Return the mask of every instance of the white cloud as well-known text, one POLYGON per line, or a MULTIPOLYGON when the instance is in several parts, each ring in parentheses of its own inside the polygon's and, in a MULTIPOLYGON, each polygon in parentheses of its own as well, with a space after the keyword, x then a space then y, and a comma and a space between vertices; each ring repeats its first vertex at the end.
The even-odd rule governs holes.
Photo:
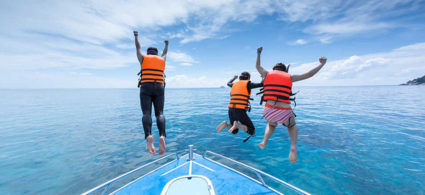
POLYGON ((0 88, 132 88, 136 87, 137 83, 137 79, 122 79, 113 77, 97 76, 90 73, 84 72, 78 72, 50 71, 46 72, 42 71, 36 71, 32 72, 24 71, 15 71, 6 73, 0 73, 0 76, 5 79, 0 82, 0 88))
MULTIPOLYGON (((98 55, 105 55, 103 56, 90 56, 92 57, 74 55, 64 52, 46 49, 45 52, 47 53, 33 53, 11 54, 0 54, 0 60, 3 62, 0 64, 0 68, 4 71, 9 70, 32 70, 55 69, 66 69, 64 70, 73 69, 71 70, 80 69, 109 69, 118 68, 126 66, 131 63, 135 63, 136 56, 124 55, 120 54, 116 52, 110 52, 106 51, 102 52, 100 49, 98 55)), ((74 49, 83 48, 81 47, 77 47, 74 49)), ((83 50, 88 48, 84 48, 83 50)))
POLYGON ((375 30, 391 28, 393 26, 392 25, 385 23, 370 23, 362 21, 351 21, 347 22, 343 22, 323 23, 312 26, 306 29, 306 33, 307 32, 318 34, 322 34, 343 35, 353 34, 357 33, 370 31, 375 30))
MULTIPOLYGON (((9 73, 23 71, 37 71, 44 74, 52 74, 59 70, 76 72, 87 69, 118 69, 137 63, 133 44, 132 30, 139 30, 142 46, 159 44, 158 40, 163 39, 165 34, 174 39, 179 39, 181 43, 188 43, 213 38, 225 37, 233 31, 231 24, 235 22, 251 22, 261 16, 274 14, 285 21, 304 23, 312 26, 305 28, 305 32, 313 34, 323 43, 328 43, 338 36, 344 36, 356 33, 393 28, 396 24, 385 22, 386 17, 396 17, 403 14, 408 10, 414 10, 421 1, 405 0, 383 1, 371 1, 361 2, 353 0, 343 1, 302 0, 298 1, 284 0, 214 0, 209 1, 175 0, 154 1, 148 0, 130 0, 119 2, 110 0, 66 1, 16 1, 0 1, 0 39, 0 72, 9 73), (174 29, 170 31, 164 29, 164 27, 174 29)), ((169 60, 176 65, 189 66, 198 63, 194 58, 182 52, 169 52, 169 60)), ((365 64, 362 69, 368 69, 379 61, 370 61, 369 65, 365 64)), ((299 39, 294 44, 306 44, 305 39, 299 39)), ((11 83, 4 78, 0 78, 2 83, 11 83)))
MULTIPOLYGON (((189 0, 155 1, 145 0, 141 1, 131 0, 120 3, 113 1, 101 1, 97 0, 85 1, 56 1, 48 0, 40 2, 25 2, 25 7, 21 1, 2 1, 0 8, 0 23, 4 28, 0 28, 0 61, 2 61, 0 68, 17 70, 28 69, 65 68, 75 69, 82 68, 96 69, 125 67, 127 63, 132 63, 136 53, 131 50, 134 44, 132 38, 132 29, 139 30, 142 46, 155 44, 155 40, 161 38, 158 32, 163 27, 183 24, 179 31, 171 34, 176 38, 180 38, 182 43, 202 40, 213 37, 223 37, 217 35, 228 21, 252 21, 260 14, 269 12, 265 11, 272 4, 267 1, 241 1, 237 0, 195 1, 189 0)), ((175 60, 182 65, 188 66, 197 62, 189 56, 176 53, 175 60)))
MULTIPOLYGON (((425 75, 425 67, 423 63, 425 60, 425 43, 419 43, 402 47, 386 52, 364 55, 354 55, 347 58, 338 60, 328 59, 328 62, 318 74, 311 78, 304 81, 297 82, 296 85, 324 86, 367 85, 401 84, 407 81, 425 75)), ((49 87, 58 88, 81 87, 85 88, 100 87, 135 87, 136 78, 126 79, 98 76, 90 72, 74 71, 50 71, 46 72, 40 71, 20 71, 14 70, 7 72, 0 72, 0 78, 4 79, 0 84, 0 88, 20 87, 27 88, 49 87)), ((225 85, 235 72, 226 73, 221 76, 217 75, 208 75, 196 74, 192 75, 175 73, 173 70, 166 79, 168 88, 218 87, 225 85)), ((304 73, 318 65, 318 61, 291 66, 290 74, 299 74, 304 73)), ((261 80, 259 75, 256 70, 249 70, 254 83, 261 80)), ((167 65, 167 69, 171 68, 167 65)))
POLYGON ((2 14, 1 25, 9 27, 0 29, 1 34, 12 36, 17 33, 27 35, 36 32, 46 33, 65 37, 89 43, 100 44, 107 42, 115 43, 121 39, 130 38, 132 29, 139 29, 142 35, 151 39, 157 38, 154 32, 163 27, 182 24, 183 28, 176 32, 172 33, 173 37, 182 38, 181 42, 185 43, 202 40, 216 36, 228 29, 226 25, 230 22, 251 22, 259 16, 278 13, 284 21, 299 22, 313 21, 311 33, 325 33, 362 32, 373 27, 388 28, 392 25, 378 20, 390 16, 396 16, 404 11, 414 9, 416 3, 412 0, 376 1, 359 2, 354 0, 342 1, 302 0, 298 1, 282 0, 278 1, 260 0, 226 0, 204 1, 182 0, 155 1, 145 0, 130 0, 119 3, 115 1, 102 0, 78 1, 47 1, 38 2, 27 1, 23 7, 20 1, 2 1, 2 14))
POLYGON ((175 70, 176 66, 172 65, 171 65, 168 63, 166 63, 166 67, 167 71, 174 70, 175 70))
MULTIPOLYGON (((253 1, 231 0, 222 0, 220 1, 210 1, 206 3, 208 1, 199 1, 201 6, 197 5, 201 8, 192 13, 195 19, 187 20, 187 28, 189 31, 185 33, 184 37, 181 41, 181 43, 187 43, 195 41, 199 41, 216 36, 223 31, 229 31, 229 28, 224 28, 228 22, 249 22, 255 20, 259 15, 275 13, 273 6, 275 1, 261 0, 253 1)), ((193 3, 191 6, 197 7, 193 3)))
POLYGON ((140 0, 130 0, 120 3, 115 1, 109 0, 69 1, 58 1, 49 0, 40 2, 25 2, 25 6, 22 6, 22 2, 16 1, 10 1, 2 2, 2 25, 9 27, 1 29, 2 33, 11 35, 17 32, 24 32, 28 33, 39 32, 44 32, 71 38, 77 40, 95 44, 101 44, 105 42, 114 42, 126 37, 131 33, 132 29, 137 29, 141 30, 141 35, 145 36, 154 32, 162 27, 174 25, 184 24, 190 32, 184 32, 183 42, 197 41, 214 36, 222 30, 223 25, 230 21, 252 21, 260 14, 266 14, 270 13, 272 2, 264 0, 251 1, 231 0, 198 1, 188 0, 172 0, 162 1, 140 0))
POLYGON ((191 56, 185 53, 181 52, 169 52, 167 55, 168 59, 169 59, 173 62, 174 62, 183 66, 191 66, 196 63, 198 63, 198 61, 194 60, 191 56))
POLYGON ((303 45, 307 44, 307 41, 303 39, 299 39, 295 41, 289 44, 293 45, 303 45))
POLYGON ((305 22, 309 20, 320 20, 328 18, 332 14, 333 14, 332 10, 337 6, 335 2, 326 2, 322 0, 300 0, 296 1, 286 0, 281 1, 277 1, 275 6, 282 9, 283 16, 280 16, 282 20, 293 22, 305 22))
POLYGON ((202 75, 203 76, 195 76, 197 77, 190 76, 183 74, 179 74, 177 75, 171 76, 166 78, 167 86, 167 87, 174 88, 213 88, 221 86, 224 86, 226 82, 227 82, 225 78, 219 78, 215 77, 213 78, 202 75))
POLYGON ((332 39, 332 37, 330 36, 323 36, 319 38, 319 41, 324 44, 330 43, 332 39))
MULTIPOLYGON (((320 72, 312 78, 299 82, 303 85, 375 85, 396 84, 400 84, 417 77, 425 75, 425 67, 423 63, 425 60, 425 43, 419 43, 399 48, 388 52, 372 54, 360 56, 352 56, 346 59, 338 60, 329 59, 328 64, 326 64, 320 72)), ((307 63, 291 68, 291 74, 300 74, 306 72, 317 65, 318 65, 318 62, 314 62, 310 63, 307 63)))
POLYGON ((302 0, 296 1, 284 0, 278 2, 276 7, 283 8, 281 20, 292 22, 312 22, 303 31, 314 35, 318 35, 318 40, 323 43, 329 43, 335 37, 349 36, 355 34, 372 31, 389 29, 407 26, 401 22, 389 22, 388 17, 393 21, 397 21, 403 14, 412 12, 420 7, 420 1, 408 0, 380 1, 367 1, 347 0, 343 1, 323 0, 302 0))

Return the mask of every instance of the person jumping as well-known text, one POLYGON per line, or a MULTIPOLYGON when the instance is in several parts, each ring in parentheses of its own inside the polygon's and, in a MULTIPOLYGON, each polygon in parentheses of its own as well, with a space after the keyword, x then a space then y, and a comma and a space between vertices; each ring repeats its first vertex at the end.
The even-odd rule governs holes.
POLYGON ((257 145, 262 149, 264 149, 268 141, 279 123, 287 127, 290 136, 291 144, 289 158, 289 162, 296 162, 297 158, 296 154, 297 150, 296 145, 298 128, 295 122, 295 116, 292 111, 290 103, 292 92, 292 86, 293 82, 300 81, 311 77, 317 73, 326 63, 327 60, 324 56, 319 59, 320 64, 311 70, 303 74, 297 75, 288 73, 288 67, 282 63, 278 63, 274 66, 272 71, 267 71, 261 66, 260 59, 262 50, 262 46, 257 49, 257 57, 256 68, 264 80, 263 84, 264 86, 262 101, 266 101, 263 114, 268 123, 266 127, 264 137, 261 143, 257 145))
POLYGON ((137 58, 141 65, 140 79, 138 85, 140 88, 140 99, 143 116, 142 120, 146 140, 147 140, 147 151, 155 155, 155 149, 153 143, 153 138, 151 134, 152 122, 151 114, 152 112, 152 105, 154 106, 156 121, 159 132, 159 142, 160 144, 158 153, 161 155, 166 151, 165 140, 166 135, 165 128, 165 118, 163 114, 164 102, 164 93, 165 83, 164 78, 165 62, 168 49, 168 40, 165 40, 165 47, 161 56, 158 56, 158 49, 154 47, 149 47, 147 50, 147 55, 142 54, 141 47, 138 38, 138 32, 134 31, 136 49, 137 51, 137 58))
POLYGON ((235 75, 234 78, 229 81, 227 85, 232 88, 230 94, 230 102, 228 108, 229 108, 228 112, 230 123, 228 123, 225 121, 218 125, 217 132, 221 132, 224 128, 228 128, 230 133, 237 134, 239 129, 241 129, 250 135, 250 136, 243 141, 246 142, 249 138, 255 134, 255 128, 251 120, 247 114, 250 108, 249 103, 251 93, 251 89, 262 87, 262 83, 254 83, 250 81, 250 74, 247 72, 242 72, 239 77, 239 81, 232 83, 238 76, 235 75))

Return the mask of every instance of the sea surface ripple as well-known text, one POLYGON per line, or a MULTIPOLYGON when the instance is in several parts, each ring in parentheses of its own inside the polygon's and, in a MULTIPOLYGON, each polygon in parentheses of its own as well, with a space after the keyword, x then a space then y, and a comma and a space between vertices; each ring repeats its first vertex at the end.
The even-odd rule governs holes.
MULTIPOLYGON (((297 96, 296 119, 299 128, 298 141, 298 163, 289 163, 288 156, 290 142, 287 131, 282 125, 277 128, 265 150, 258 149, 257 144, 261 141, 266 123, 262 116, 262 106, 258 104, 260 97, 255 95, 250 115, 256 127, 256 136, 251 138, 246 144, 241 141, 248 135, 242 132, 236 135, 230 134, 226 131, 216 134, 216 127, 222 120, 228 120, 227 109, 230 89, 166 89, 165 111, 167 134, 167 153, 177 152, 185 150, 189 144, 194 144, 199 154, 208 149, 258 168, 313 194, 424 194, 425 184, 425 86, 369 86, 367 87, 295 87, 294 91, 300 90, 297 96)), ((138 89, 1 89, 0 97, 0 194, 75 194, 84 192, 104 182, 145 163, 157 158, 146 152, 142 124, 138 89)), ((158 133, 153 116, 153 134, 158 149, 158 133)))

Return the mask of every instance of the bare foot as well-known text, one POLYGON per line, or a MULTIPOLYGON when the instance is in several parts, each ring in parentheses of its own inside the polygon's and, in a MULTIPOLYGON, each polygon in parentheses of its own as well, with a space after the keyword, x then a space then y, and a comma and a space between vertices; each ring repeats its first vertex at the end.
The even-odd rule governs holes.
POLYGON ((164 153, 166 149, 165 142, 165 137, 163 136, 162 135, 159 139, 159 145, 160 143, 159 150, 159 155, 165 154, 164 153))
POLYGON ((297 152, 295 147, 291 147, 289 157, 289 161, 293 163, 295 163, 297 160, 297 154, 296 154, 297 152))
POLYGON ((264 149, 266 145, 264 142, 262 142, 257 145, 262 149, 264 149))
POLYGON ((240 128, 239 127, 239 125, 237 121, 234 121, 233 125, 228 131, 231 133, 236 129, 240 128))
POLYGON ((153 137, 150 135, 146 138, 147 142, 147 149, 149 153, 154 154, 155 154, 155 148, 153 144, 153 137))
POLYGON ((228 122, 224 121, 218 125, 217 129, 217 133, 221 132, 227 125, 227 123, 228 122))

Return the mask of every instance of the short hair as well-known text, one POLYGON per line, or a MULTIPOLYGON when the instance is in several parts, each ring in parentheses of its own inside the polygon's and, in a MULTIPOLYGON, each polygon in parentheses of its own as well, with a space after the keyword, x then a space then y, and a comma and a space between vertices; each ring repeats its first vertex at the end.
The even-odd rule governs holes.
POLYGON ((286 65, 280 62, 276 64, 273 68, 273 70, 277 70, 287 72, 287 68, 286 65))
POLYGON ((147 50, 147 54, 159 55, 158 54, 158 49, 154 47, 149 47, 147 50), (155 52, 152 52, 153 51, 155 52))
POLYGON ((250 79, 250 75, 248 71, 247 73, 246 70, 244 73, 243 71, 239 77, 240 80, 249 80, 250 79))

